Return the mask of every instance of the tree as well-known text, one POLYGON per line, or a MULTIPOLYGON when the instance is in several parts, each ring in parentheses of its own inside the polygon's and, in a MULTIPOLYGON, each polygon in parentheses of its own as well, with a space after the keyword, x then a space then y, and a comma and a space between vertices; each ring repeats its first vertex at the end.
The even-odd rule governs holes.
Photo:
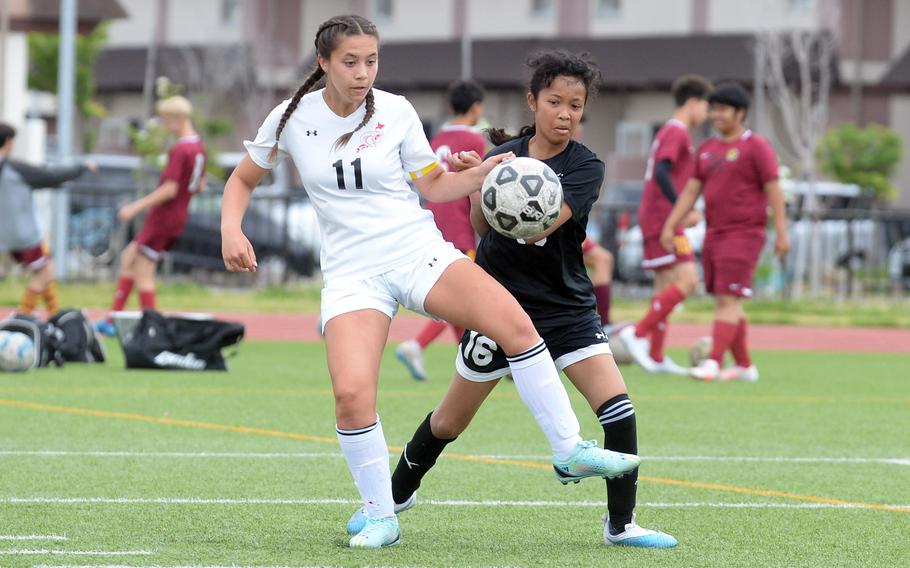
MULTIPOLYGON (((106 113, 106 109, 94 99, 95 92, 94 71, 95 62, 102 47, 108 38, 106 25, 99 25, 89 34, 76 36, 76 75, 75 90, 76 106, 82 118, 102 118, 106 113)), ((59 46, 59 34, 33 32, 29 34, 28 41, 30 64, 28 83, 29 88, 56 94, 57 90, 59 46)))
POLYGON ((805 269, 808 265, 811 292, 815 294, 819 292, 821 280, 821 249, 817 223, 819 205, 814 190, 817 177, 816 152, 828 120, 829 98, 833 76, 834 37, 827 32, 815 33, 794 30, 790 32, 765 32, 758 35, 756 42, 757 55, 765 74, 763 78, 771 98, 781 115, 784 135, 795 152, 798 160, 798 174, 809 184, 810 190, 806 208, 809 215, 809 251, 802 247, 797 250, 793 295, 801 295, 805 269))
POLYGON ((821 171, 840 182, 855 184, 873 191, 879 199, 887 199, 896 196, 897 192, 890 179, 901 159, 903 149, 901 139, 895 131, 880 125, 872 124, 862 129, 851 123, 844 123, 830 129, 825 135, 818 148, 817 155, 821 171))

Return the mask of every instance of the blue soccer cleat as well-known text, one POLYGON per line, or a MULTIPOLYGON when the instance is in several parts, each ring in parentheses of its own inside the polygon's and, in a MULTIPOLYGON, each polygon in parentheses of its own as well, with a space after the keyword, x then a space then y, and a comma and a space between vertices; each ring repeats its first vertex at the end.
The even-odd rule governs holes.
POLYGON ((375 519, 367 518, 362 530, 350 539, 349 544, 350 548, 368 548, 372 549, 397 545, 400 541, 400 530, 397 518, 394 514, 393 516, 375 519))
MULTIPOLYGON (((362 531, 367 521, 368 517, 365 508, 361 507, 354 512, 347 523, 346 530, 349 535, 355 535, 362 531)), ((416 503, 416 490, 403 504, 394 504, 394 512, 396 515, 413 507, 416 503)))
POLYGON ((602 518, 605 524, 604 531, 604 538, 605 544, 612 546, 625 546, 643 548, 672 548, 678 546, 678 541, 671 535, 658 531, 643 528, 636 523, 634 514, 631 522, 625 525, 623 532, 613 534, 608 516, 604 515, 602 518))
POLYGON ((641 459, 635 455, 616 452, 600 448, 594 440, 578 442, 575 453, 566 460, 558 460, 554 455, 553 462, 553 468, 558 480, 565 485, 571 481, 576 483, 585 478, 592 477, 615 478, 630 472, 638 467, 641 459))
POLYGON ((96 322, 94 326, 95 330, 99 333, 105 336, 112 337, 116 335, 116 329, 114 325, 111 320, 107 319, 103 319, 96 322))

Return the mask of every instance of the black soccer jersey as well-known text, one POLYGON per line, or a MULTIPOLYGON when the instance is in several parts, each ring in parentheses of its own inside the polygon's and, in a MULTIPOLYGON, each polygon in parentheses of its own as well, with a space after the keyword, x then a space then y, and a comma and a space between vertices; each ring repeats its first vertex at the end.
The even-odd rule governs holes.
MULTIPOLYGON (((599 194, 604 177, 604 164, 594 153, 578 142, 570 141, 565 150, 544 162, 560 177, 565 203, 572 209, 572 217, 549 236, 543 246, 521 244, 490 229, 478 245, 476 261, 514 296, 539 329, 570 325, 578 316, 596 313, 596 303, 592 285, 585 268, 581 247, 585 234, 589 213, 599 194)), ((512 151, 517 157, 528 156, 529 135, 508 142, 490 151, 488 156, 512 151)))

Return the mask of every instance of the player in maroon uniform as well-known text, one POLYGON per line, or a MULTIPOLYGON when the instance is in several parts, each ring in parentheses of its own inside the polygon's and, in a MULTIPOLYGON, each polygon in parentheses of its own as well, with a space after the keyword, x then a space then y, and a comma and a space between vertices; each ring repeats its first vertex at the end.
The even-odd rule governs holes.
MULTIPOLYGON (((694 155, 690 130, 704 123, 708 107, 707 99, 712 87, 711 83, 698 75, 685 75, 675 81, 672 88, 676 109, 671 119, 658 131, 651 148, 639 212, 639 219, 644 245, 643 268, 654 271, 654 295, 649 311, 634 325, 620 331, 619 336, 635 361, 647 371, 687 374, 687 370, 674 362, 664 354, 664 340, 667 332, 668 318, 673 309, 695 290, 697 275, 692 247, 684 233, 682 224, 674 227, 673 249, 670 253, 662 247, 660 241, 661 230, 675 203, 678 195, 694 172, 694 155)), ((690 226, 698 223, 700 219, 697 211, 689 211, 684 224, 690 226)))
MULTIPOLYGON (((457 81, 450 87, 447 96, 454 118, 429 141, 432 148, 447 169, 450 157, 461 152, 475 152, 479 156, 486 154, 486 143, 481 133, 474 128, 482 116, 484 94, 480 85, 472 81, 457 81)), ((476 236, 470 221, 470 198, 466 197, 455 201, 443 203, 426 203, 425 207, 433 212, 435 222, 443 237, 468 256, 474 259, 476 244, 476 236)), ((423 358, 423 349, 444 331, 451 324, 430 320, 415 338, 401 343, 396 350, 396 355, 407 367, 415 380, 426 380, 423 358)), ((451 325, 457 339, 461 338, 464 330, 451 325)))
POLYGON ((764 245, 768 204, 772 209, 776 231, 775 254, 785 256, 790 246, 786 230, 785 204, 778 180, 778 164, 773 150, 767 140, 753 133, 743 125, 749 106, 749 95, 739 84, 729 83, 719 86, 709 97, 711 123, 720 136, 707 140, 698 150, 694 176, 686 186, 662 229, 660 239, 665 249, 672 252, 675 228, 689 211, 700 194, 704 195, 707 229, 702 257, 706 290, 715 296, 716 306, 712 350, 708 360, 689 371, 694 379, 758 381, 758 372, 750 359, 747 347, 747 323, 741 300, 751 297, 753 273, 764 245), (727 348, 732 351, 735 365, 721 371, 720 366, 727 348))
MULTIPOLYGON (((178 136, 178 140, 170 150, 166 166, 160 177, 158 187, 151 193, 120 208, 117 214, 118 220, 126 223, 144 210, 149 210, 141 230, 134 240, 123 250, 121 257, 121 271, 111 309, 117 311, 123 308, 134 285, 138 287, 140 309, 155 309, 155 271, 162 254, 173 246, 182 233, 188 216, 189 201, 195 193, 204 189, 205 177, 206 150, 191 121, 192 107, 189 101, 183 97, 175 96, 160 101, 157 108, 163 126, 172 134, 178 136)), ((98 322, 96 328, 103 333, 113 336, 114 330, 110 318, 98 322)))

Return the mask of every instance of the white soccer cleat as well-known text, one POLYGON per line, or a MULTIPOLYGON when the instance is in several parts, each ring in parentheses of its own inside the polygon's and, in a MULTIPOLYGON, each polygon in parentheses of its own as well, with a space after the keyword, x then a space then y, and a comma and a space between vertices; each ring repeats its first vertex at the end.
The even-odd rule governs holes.
POLYGON ((415 380, 426 381, 426 374, 424 368, 424 361, 422 349, 416 340, 408 340, 400 344, 396 349, 395 353, 397 357, 408 369, 412 376, 415 380))
POLYGON ((400 531, 397 516, 392 516, 378 519, 368 518, 365 523, 364 528, 357 534, 350 539, 349 544, 350 548, 368 548, 372 549, 398 545, 400 541, 400 531))
POLYGON ((759 374, 755 365, 751 365, 748 367, 733 366, 719 371, 719 380, 724 381, 733 381, 756 382, 759 380, 759 374))
POLYGON ((678 542, 673 536, 659 531, 643 528, 637 524, 634 515, 631 522, 625 525, 623 532, 612 534, 608 516, 605 515, 601 517, 605 524, 603 533, 605 544, 612 546, 626 546, 644 548, 672 548, 677 546, 678 542))
POLYGON ((650 343, 648 339, 643 337, 637 337, 635 334, 635 326, 629 326, 620 330, 618 334, 618 339, 622 341, 633 360, 647 372, 655 372, 655 364, 649 355, 650 343))
POLYGON ((688 374, 694 379, 704 381, 714 381, 718 379, 720 371, 718 363, 712 359, 706 359, 697 366, 690 369, 688 374))
MULTIPOLYGON (((361 532, 365 526, 368 519, 369 518, 365 508, 361 507, 355 511, 347 523, 346 530, 349 535, 355 535, 361 532)), ((416 490, 403 504, 394 504, 394 513, 397 515, 413 507, 416 503, 416 490)))
POLYGON ((654 367, 654 372, 657 373, 680 375, 684 376, 689 374, 689 369, 681 366, 676 363, 669 357, 665 355, 663 361, 659 362, 653 361, 654 367))

